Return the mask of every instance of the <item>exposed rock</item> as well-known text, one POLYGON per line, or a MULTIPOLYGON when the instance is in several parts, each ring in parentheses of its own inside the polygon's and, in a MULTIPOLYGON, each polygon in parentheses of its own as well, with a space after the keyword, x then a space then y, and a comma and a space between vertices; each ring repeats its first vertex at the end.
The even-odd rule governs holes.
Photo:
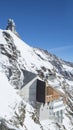
POLYGON ((5 56, 5 57, 8 61, 9 65, 7 66, 3 61, 2 66, 2 68, 6 68, 4 69, 7 76, 11 84, 15 86, 16 89, 16 86, 19 87, 23 85, 23 80, 24 76, 22 70, 21 71, 22 68, 18 61, 19 61, 20 53, 20 51, 18 51, 14 43, 14 41, 10 34, 4 31, 3 34, 4 37, 7 42, 7 44, 3 45, 4 44, 0 44, 0 51, 3 56, 5 56))
POLYGON ((0 130, 16 130, 13 128, 9 128, 7 125, 5 120, 4 119, 0 119, 0 130))

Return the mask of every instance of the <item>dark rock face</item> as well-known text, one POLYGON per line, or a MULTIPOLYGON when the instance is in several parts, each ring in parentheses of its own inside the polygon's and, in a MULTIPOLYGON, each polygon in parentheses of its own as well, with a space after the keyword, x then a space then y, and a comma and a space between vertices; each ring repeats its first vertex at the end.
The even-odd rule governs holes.
POLYGON ((14 20, 12 19, 8 19, 8 24, 6 28, 6 30, 10 30, 16 35, 19 37, 19 35, 16 30, 16 26, 14 20))
POLYGON ((2 68, 5 68, 3 69, 9 80, 11 84, 15 86, 16 87, 17 85, 18 88, 23 85, 23 77, 24 79, 23 71, 21 70, 24 68, 25 70, 25 68, 20 65, 22 65, 21 61, 19 64, 19 57, 21 57, 20 53, 16 47, 14 43, 14 41, 10 34, 4 31, 3 33, 3 37, 4 37, 7 43, 8 44, 3 45, 5 44, 0 44, 0 51, 2 55, 6 57, 7 60, 8 58, 8 61, 9 65, 6 65, 3 61, 2 66, 2 68))
POLYGON ((8 128, 8 127, 4 119, 0 119, 0 130, 16 130, 12 128, 8 128))

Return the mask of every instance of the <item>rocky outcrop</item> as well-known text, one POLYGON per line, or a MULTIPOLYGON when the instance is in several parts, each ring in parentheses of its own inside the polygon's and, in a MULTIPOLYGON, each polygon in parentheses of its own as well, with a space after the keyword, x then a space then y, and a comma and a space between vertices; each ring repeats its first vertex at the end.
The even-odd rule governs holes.
POLYGON ((6 121, 4 119, 0 119, 0 130, 16 130, 13 128, 9 128, 7 125, 6 121))
POLYGON ((14 41, 10 34, 4 31, 3 34, 4 37, 7 43, 8 44, 3 45, 5 44, 0 44, 0 51, 2 56, 6 58, 4 59, 8 59, 6 60, 8 61, 6 65, 5 61, 3 61, 1 62, 3 70, 6 74, 11 84, 15 86, 16 89, 16 87, 21 88, 19 87, 23 85, 23 81, 24 77, 22 70, 24 67, 22 69, 21 64, 23 63, 19 63, 20 51, 19 52, 16 46, 15 47, 14 41))

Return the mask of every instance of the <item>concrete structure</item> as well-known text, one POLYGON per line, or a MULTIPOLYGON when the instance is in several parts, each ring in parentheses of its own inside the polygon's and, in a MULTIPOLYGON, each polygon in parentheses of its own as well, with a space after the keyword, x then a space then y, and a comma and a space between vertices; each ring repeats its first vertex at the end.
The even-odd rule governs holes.
POLYGON ((30 72, 26 71, 24 72, 25 74, 24 85, 20 90, 20 95, 27 101, 28 101, 33 104, 36 104, 36 107, 39 117, 40 120, 44 120, 49 118, 51 119, 55 119, 56 122, 62 123, 64 110, 65 108, 66 99, 66 95, 61 92, 58 90, 57 90, 51 86, 50 85, 46 85, 46 83, 40 80, 39 81, 37 75, 34 74, 30 72))
POLYGON ((26 101, 32 102, 36 102, 36 89, 37 79, 37 75, 25 70, 24 73, 24 84, 20 89, 20 96, 26 101))
POLYGON ((39 107, 37 108, 40 120, 42 120, 50 118, 55 119, 56 122, 62 123, 64 110, 65 108, 66 99, 66 95, 60 91, 56 89, 49 85, 46 85, 46 83, 42 81, 39 81, 38 79, 37 84, 37 90, 36 94, 37 92, 37 97, 36 99, 38 103, 37 107, 38 105, 39 107))

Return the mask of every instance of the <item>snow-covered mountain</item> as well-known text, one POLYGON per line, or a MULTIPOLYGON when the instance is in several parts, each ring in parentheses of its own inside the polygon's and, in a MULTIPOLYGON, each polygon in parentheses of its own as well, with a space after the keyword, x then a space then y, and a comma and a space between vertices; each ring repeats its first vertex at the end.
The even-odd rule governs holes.
MULTIPOLYGON (((34 108, 24 101, 17 95, 18 88, 21 88, 24 84, 24 80, 25 76, 24 74, 24 70, 27 70, 32 72, 36 74, 43 80, 47 82, 53 86, 54 87, 56 87, 61 90, 65 92, 68 96, 67 108, 64 121, 63 128, 61 129, 72 130, 73 120, 72 118, 73 114, 73 63, 63 61, 54 55, 45 50, 39 48, 35 48, 31 47, 21 40, 18 34, 15 29, 15 24, 11 25, 13 23, 9 23, 7 27, 7 30, 0 30, 0 105, 1 103, 0 112, 0 130, 13 130, 17 128, 17 129, 24 130, 32 130, 36 129, 41 130, 54 130, 55 124, 54 125, 50 119, 48 125, 48 121, 44 121, 41 123, 38 119, 37 124, 34 120, 34 116, 36 116, 36 111, 34 108), (8 27, 11 26, 13 27, 8 27), (30 121, 30 125, 29 123, 30 121)), ((36 119, 37 121, 37 116, 36 119)))

